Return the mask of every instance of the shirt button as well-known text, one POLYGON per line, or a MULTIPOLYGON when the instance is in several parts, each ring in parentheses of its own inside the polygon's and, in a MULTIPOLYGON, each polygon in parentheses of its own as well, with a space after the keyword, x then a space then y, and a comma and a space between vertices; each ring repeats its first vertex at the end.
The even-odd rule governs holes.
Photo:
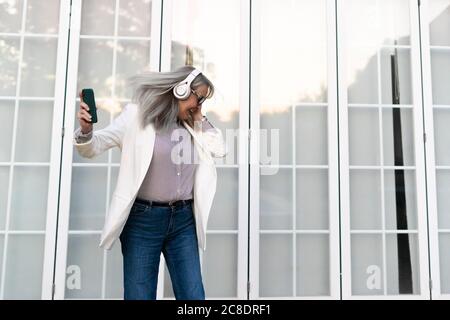
POLYGON ((180 172, 178 172, 177 175, 180 176, 180 172))

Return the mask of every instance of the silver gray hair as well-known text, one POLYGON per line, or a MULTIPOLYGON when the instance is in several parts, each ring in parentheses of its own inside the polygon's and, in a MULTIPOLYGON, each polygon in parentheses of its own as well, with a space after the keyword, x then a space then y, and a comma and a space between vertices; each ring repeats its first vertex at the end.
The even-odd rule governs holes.
MULTIPOLYGON (((133 88, 133 92, 132 103, 136 103, 139 107, 140 124, 141 128, 145 128, 150 123, 154 125, 155 130, 160 131, 166 131, 176 122, 180 123, 178 116, 179 109, 178 100, 173 93, 173 89, 176 85, 187 77, 195 68, 191 66, 187 65, 170 72, 159 72, 145 71, 130 77, 126 80, 133 88)), ((210 80, 202 73, 195 78, 191 84, 191 89, 195 89, 202 85, 206 85, 208 88, 207 98, 213 97, 214 91, 214 86, 210 80)))

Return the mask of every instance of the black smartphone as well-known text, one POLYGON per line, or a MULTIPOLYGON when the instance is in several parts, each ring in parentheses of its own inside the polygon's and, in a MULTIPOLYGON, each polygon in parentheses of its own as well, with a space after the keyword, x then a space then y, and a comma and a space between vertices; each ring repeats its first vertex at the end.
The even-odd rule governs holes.
POLYGON ((92 88, 86 88, 82 89, 82 94, 83 100, 89 107, 89 112, 92 117, 91 119, 91 123, 97 123, 98 120, 97 115, 97 110, 95 102, 94 92, 92 88))

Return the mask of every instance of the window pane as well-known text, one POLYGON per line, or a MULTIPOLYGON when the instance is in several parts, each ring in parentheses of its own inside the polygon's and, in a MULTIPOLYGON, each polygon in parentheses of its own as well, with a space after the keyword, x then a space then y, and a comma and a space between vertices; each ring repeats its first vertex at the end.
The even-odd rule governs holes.
POLYGON ((330 260, 329 239, 328 235, 297 235, 297 259, 296 263, 297 279, 297 296, 326 296, 330 295, 330 260))
POLYGON ((113 35, 114 31, 114 23, 115 5, 116 1, 106 0, 97 0, 93 1, 82 1, 81 22, 81 35, 113 35))
MULTIPOLYGON (((123 260, 121 250, 121 246, 118 242, 107 254, 107 264, 105 284, 106 292, 105 299, 124 299, 123 284, 123 260)), ((102 255, 99 252, 98 255, 102 255)))
POLYGON ((382 239, 381 235, 373 234, 353 234, 351 237, 351 260, 352 284, 352 294, 357 295, 378 295, 383 294, 383 279, 384 275, 383 270, 383 258, 382 239))
POLYGON ((9 166, 0 166, 0 230, 5 230, 6 216, 7 204, 8 194, 9 174, 10 170, 9 166))
POLYGON ((450 147, 449 149, 450 141, 450 130, 448 130, 448 125, 450 122, 450 109, 443 109, 435 108, 433 111, 434 128, 435 148, 435 157, 436 165, 450 165, 450 147))
POLYGON ((18 109, 19 111, 17 125, 16 148, 15 161, 26 162, 50 162, 50 151, 52 139, 53 115, 53 102, 41 101, 21 101, 18 109), (39 122, 35 121, 39 118, 39 122))
POLYGON ((70 230, 101 230, 103 226, 106 209, 106 188, 107 168, 90 168, 74 167, 72 173, 72 178, 70 210, 70 230))
POLYGON ((260 180, 260 229, 292 229, 292 205, 293 201, 292 180, 292 169, 278 169, 277 173, 273 175, 261 175, 260 180))
POLYGON ((380 165, 380 151, 379 139, 380 139, 378 110, 373 108, 364 108, 357 107, 353 108, 349 108, 348 112, 349 132, 349 161, 350 165, 380 165))
POLYGON ((435 45, 450 46, 450 0, 434 0, 428 2, 428 12, 429 14, 428 19, 430 22, 429 29, 430 27, 430 44, 435 45))
POLYGON ((275 297, 280 296, 289 297, 293 295, 292 286, 293 286, 292 271, 292 256, 293 252, 292 243, 292 235, 280 235, 262 234, 260 237, 260 248, 259 253, 260 259, 259 264, 260 268, 259 273, 259 288, 261 297, 275 297))
POLYGON ((329 214, 328 210, 329 206, 328 185, 328 171, 325 169, 313 170, 301 169, 297 169, 296 174, 296 193, 297 229, 308 230, 308 229, 317 230, 329 230, 329 214))
MULTIPOLYGON (((100 297, 102 287, 103 249, 98 247, 99 239, 99 235, 69 235, 67 255, 66 277, 65 298, 69 299, 74 298, 89 299, 100 297)), ((118 277, 121 275, 115 275, 118 277)))
POLYGON ((20 52, 19 47, 20 46, 19 39, 17 38, 0 37, 0 55, 3 59, 0 59, 0 95, 9 96, 16 96, 17 75, 19 56, 20 52))
POLYGON ((45 230, 46 226, 47 201, 48 195, 49 167, 43 167, 15 166, 14 170, 12 192, 11 215, 11 222, 10 229, 15 230, 45 230))
POLYGON ((23 10, 23 0, 18 0, 14 1, 0 1, 0 32, 20 32, 23 10))
POLYGON ((59 22, 60 4, 61 0, 48 0, 44 1, 38 0, 27 0, 27 14, 26 31, 33 33, 49 33, 53 34, 58 33, 59 22))
POLYGON ((42 38, 25 38, 24 43, 22 69, 22 75, 20 93, 23 96, 53 97, 55 93, 54 91, 56 70, 57 50, 57 39, 51 38, 42 38))
POLYGON ((386 260, 387 294, 397 295, 405 293, 414 294, 420 294, 419 262, 418 241, 416 234, 388 234, 386 237, 386 260), (403 242, 407 241, 409 245, 409 250, 410 258, 405 260, 405 251, 404 242, 400 248, 399 250, 399 241, 403 242), (405 284, 406 283, 412 283, 412 291, 402 289, 405 291, 400 292, 400 282, 405 284), (411 276, 405 272, 409 268, 411 268, 411 276))
MULTIPOLYGON (((296 164, 305 165, 309 165, 313 164, 318 165, 328 164, 328 140, 327 138, 328 132, 327 128, 328 126, 327 107, 296 107, 296 124, 296 164)), ((285 140, 280 140, 281 142, 285 140)))
POLYGON ((43 266, 44 250, 45 237, 42 235, 9 235, 8 241, 5 277, 5 288, 4 299, 41 299, 43 266))
POLYGON ((381 218, 381 179, 379 170, 358 170, 350 170, 350 207, 351 229, 354 230, 361 230, 365 229, 374 230, 382 229, 381 218))
POLYGON ((13 129, 14 109, 15 101, 10 101, 0 100, 0 119, 4 120, 2 125, 0 128, 0 162, 6 162, 11 160, 11 153, 12 141, 13 129))
POLYGON ((208 235, 207 238, 208 247, 203 256, 203 274, 206 297, 237 297, 237 266, 238 254, 237 235, 208 235))
POLYGON ((432 90, 433 104, 444 105, 450 105, 450 90, 448 90, 449 80, 448 76, 450 73, 450 52, 446 51, 441 51, 431 50, 431 68, 432 86, 432 90))
POLYGON ((119 21, 119 25, 118 34, 121 36, 150 36, 150 19, 152 12, 151 0, 143 0, 139 1, 131 0, 120 0, 119 21))
POLYGON ((238 170, 233 168, 217 168, 218 180, 221 182, 217 184, 215 196, 208 221, 208 229, 213 230, 237 230, 238 226, 238 206, 239 202, 238 199, 239 195, 238 180, 238 170))

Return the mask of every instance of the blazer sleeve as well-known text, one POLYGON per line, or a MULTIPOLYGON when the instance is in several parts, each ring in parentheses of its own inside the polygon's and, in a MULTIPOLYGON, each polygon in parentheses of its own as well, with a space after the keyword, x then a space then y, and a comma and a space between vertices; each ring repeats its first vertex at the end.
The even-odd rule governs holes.
POLYGON ((131 104, 127 104, 118 116, 105 128, 98 130, 93 130, 92 134, 88 133, 83 135, 80 127, 75 130, 74 133, 73 143, 80 155, 86 158, 93 158, 101 154, 105 151, 113 147, 117 147, 122 148, 123 137, 130 119, 131 108, 132 108, 131 104), (86 142, 86 137, 91 137, 86 142))

